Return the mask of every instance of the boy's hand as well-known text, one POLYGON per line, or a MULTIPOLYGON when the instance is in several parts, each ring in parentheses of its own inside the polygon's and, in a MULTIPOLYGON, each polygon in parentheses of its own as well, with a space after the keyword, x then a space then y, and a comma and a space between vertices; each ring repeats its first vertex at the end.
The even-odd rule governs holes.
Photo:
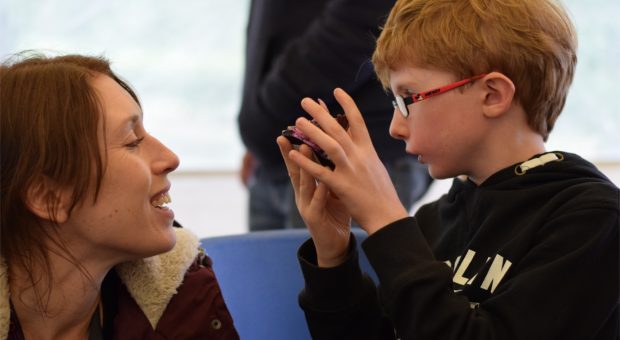
POLYGON ((408 212, 402 205, 397 195, 387 171, 378 157, 372 143, 361 114, 352 98, 341 89, 335 89, 334 96, 343 109, 349 122, 349 130, 347 131, 341 127, 325 108, 308 97, 302 100, 302 108, 320 124, 320 129, 305 118, 299 118, 295 125, 307 136, 327 153, 335 165, 334 170, 316 163, 307 155, 310 151, 287 149, 281 149, 283 153, 289 153, 285 159, 290 172, 291 167, 299 169, 302 180, 300 185, 308 185, 316 179, 320 183, 316 188, 316 192, 317 206, 336 203, 344 207, 363 229, 372 234, 387 224, 408 216, 408 212), (334 193, 338 200, 328 200, 328 192, 334 193))
MULTIPOLYGON (((300 213, 312 236, 316 248, 318 267, 333 267, 343 263, 347 255, 350 233, 350 216, 341 202, 330 193, 325 184, 319 183, 307 172, 301 168, 288 157, 293 147, 288 139, 280 135, 277 141, 286 164, 295 194, 295 201, 300 213)), ((310 147, 302 144, 299 149, 301 154, 309 160, 314 158, 310 147)))

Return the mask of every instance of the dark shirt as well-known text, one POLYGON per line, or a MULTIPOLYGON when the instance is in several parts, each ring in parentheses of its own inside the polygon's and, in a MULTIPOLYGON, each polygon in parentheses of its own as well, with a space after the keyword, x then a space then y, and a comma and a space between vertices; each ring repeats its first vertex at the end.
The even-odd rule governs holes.
POLYGON ((393 5, 394 0, 309 0, 299 1, 279 0, 253 0, 247 31, 246 62, 242 102, 238 120, 241 137, 246 147, 256 158, 265 171, 273 176, 286 178, 286 170, 275 140, 286 127, 294 124, 296 118, 303 115, 308 117, 301 108, 300 102, 303 97, 320 98, 326 102, 332 114, 341 113, 341 109, 332 96, 333 89, 339 86, 353 96, 364 117, 374 145, 381 159, 387 162, 406 155, 402 143, 389 137, 389 126, 393 111, 391 100, 376 78, 373 67, 370 61, 380 29, 393 5))
POLYGON ((307 286, 300 297, 313 337, 329 339, 395 339, 394 329, 402 339, 524 339, 619 339, 619 268, 620 190, 591 164, 576 155, 561 152, 563 159, 528 170, 523 176, 516 175, 514 166, 499 171, 480 185, 455 179, 451 190, 438 200, 419 209, 415 216, 396 221, 367 238, 362 246, 380 281, 378 290, 371 280, 362 276, 356 261, 355 247, 351 247, 350 259, 338 268, 317 269, 312 241, 300 247, 300 260, 307 286))

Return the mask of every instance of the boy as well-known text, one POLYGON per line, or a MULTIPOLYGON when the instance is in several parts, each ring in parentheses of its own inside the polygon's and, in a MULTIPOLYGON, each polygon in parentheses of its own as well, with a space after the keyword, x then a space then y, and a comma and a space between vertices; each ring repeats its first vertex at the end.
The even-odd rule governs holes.
POLYGON ((614 339, 618 338, 619 190, 590 163, 569 152, 546 152, 544 144, 565 102, 576 64, 576 39, 573 26, 561 6, 550 0, 465 1, 401 0, 396 3, 379 38, 373 60, 379 80, 395 94, 395 109, 389 134, 406 142, 406 150, 428 165, 430 174, 436 178, 455 177, 451 190, 437 201, 424 206, 411 218, 401 205, 368 137, 360 112, 347 94, 338 89, 334 92, 350 123, 349 131, 342 129, 322 106, 307 98, 301 105, 320 125, 323 131, 302 117, 295 125, 327 153, 335 165, 335 170, 314 163, 310 149, 304 145, 297 152, 282 136, 278 139, 295 191, 297 205, 313 237, 299 248, 299 258, 307 285, 299 298, 314 339, 614 339), (355 240, 348 231, 351 217, 370 235, 362 245, 379 279, 379 290, 358 268, 355 240))

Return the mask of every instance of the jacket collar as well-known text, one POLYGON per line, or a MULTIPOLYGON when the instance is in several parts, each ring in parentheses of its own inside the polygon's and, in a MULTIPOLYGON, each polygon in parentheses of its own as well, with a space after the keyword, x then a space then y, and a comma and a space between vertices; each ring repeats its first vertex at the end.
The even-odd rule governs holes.
POLYGON ((5 339, 8 337, 8 333, 10 324, 10 309, 9 298, 8 275, 8 269, 3 258, 0 256, 0 339, 5 339))
MULTIPOLYGON (((199 251, 199 238, 186 229, 174 228, 177 240, 175 246, 171 251, 152 257, 120 264, 115 267, 119 277, 126 286, 129 292, 146 316, 153 328, 155 328, 167 305, 181 284, 185 274, 193 262, 199 251)), ((4 260, 0 256, 0 339, 5 339, 8 335, 10 324, 10 313, 8 275, 8 269, 4 260)))

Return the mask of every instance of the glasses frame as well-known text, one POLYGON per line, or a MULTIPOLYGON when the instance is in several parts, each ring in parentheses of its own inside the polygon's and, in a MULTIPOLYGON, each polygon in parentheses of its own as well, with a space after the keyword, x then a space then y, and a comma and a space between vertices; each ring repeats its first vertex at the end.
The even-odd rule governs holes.
POLYGON ((414 93, 405 97, 403 97, 397 94, 394 94, 394 99, 392 103, 395 109, 397 108, 406 119, 409 115, 408 106, 435 96, 445 93, 449 91, 473 82, 484 77, 488 74, 486 73, 468 78, 437 88, 423 92, 419 93, 414 93))

